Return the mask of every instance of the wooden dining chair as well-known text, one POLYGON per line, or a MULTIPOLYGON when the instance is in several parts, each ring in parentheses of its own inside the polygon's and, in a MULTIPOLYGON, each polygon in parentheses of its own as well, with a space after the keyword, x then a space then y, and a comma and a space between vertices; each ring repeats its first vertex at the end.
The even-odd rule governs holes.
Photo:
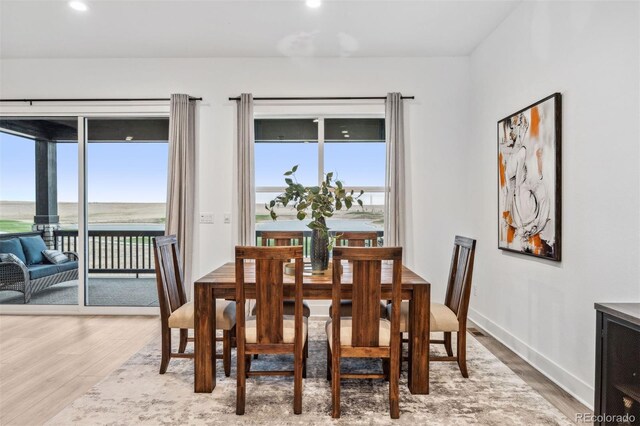
POLYGON ((333 253, 333 276, 332 293, 333 309, 332 318, 326 323, 327 343, 327 378, 332 380, 332 417, 340 418, 340 379, 376 378, 389 380, 389 393, 390 415, 393 419, 399 418, 399 403, 400 311, 392 308, 390 321, 380 315, 379 303, 382 299, 381 286, 382 260, 393 260, 392 277, 392 303, 396 306, 401 306, 402 247, 378 248, 347 248, 337 247, 333 253), (341 358, 381 358, 385 367, 382 374, 350 374, 341 372, 341 358), (351 298, 353 306, 351 317, 341 317, 339 310, 339 301, 344 298, 340 265, 341 260, 352 261, 352 281, 351 298))
POLYGON ((302 314, 303 250, 301 246, 291 247, 236 247, 236 262, 235 266, 237 315, 237 399, 236 414, 241 415, 245 413, 246 380, 248 376, 264 375, 269 376, 294 376, 294 414, 302 413, 302 388, 303 370, 307 368, 304 348, 308 332, 308 320, 302 314), (292 353, 294 357, 294 369, 290 371, 251 371, 251 354, 283 354, 292 353), (295 303, 293 316, 284 314, 283 265, 293 259, 295 263, 294 288, 295 303), (245 283, 245 260, 255 260, 255 291, 249 294, 256 299, 256 315, 245 318, 245 306, 247 287, 245 283))
MULTIPOLYGON (((194 303, 187 301, 184 285, 180 254, 176 235, 155 237, 153 241, 156 275, 161 324, 162 346, 162 355, 160 369, 160 374, 164 374, 171 358, 194 358, 193 353, 185 353, 187 343, 195 340, 188 337, 188 330, 194 328, 194 303), (171 334, 171 329, 180 329, 180 337, 178 353, 172 353, 171 334)), ((224 332, 222 338, 216 338, 216 341, 222 341, 223 347, 222 354, 216 354, 216 359, 222 359, 225 376, 229 377, 231 366, 231 347, 235 338, 236 308, 235 303, 219 300, 216 304, 216 326, 224 332)))
MULTIPOLYGON (((455 237, 448 282, 444 304, 436 303, 430 303, 430 332, 442 332, 445 337, 441 340, 431 340, 431 344, 443 344, 448 355, 441 357, 431 356, 430 361, 456 361, 463 377, 468 378, 468 372, 466 362, 466 341, 467 319, 471 290, 475 252, 476 240, 460 236, 455 237), (456 356, 453 356, 452 345, 452 333, 457 333, 457 347, 456 356)), ((408 332, 409 316, 409 302, 402 302, 400 328, 401 333, 408 332)), ((388 306, 387 311, 388 318, 391 313, 392 308, 388 306)))
MULTIPOLYGON (((336 238, 336 247, 377 247, 378 239, 377 232, 373 231, 369 232, 341 232, 336 238)), ((341 300, 340 305, 340 315, 343 317, 351 316, 352 307, 351 300, 341 300)), ((385 315, 387 302, 383 301, 380 301, 380 308, 383 316, 385 315)), ((329 306, 329 316, 332 317, 332 305, 329 306)))
MULTIPOLYGON (((302 231, 262 231, 261 236, 261 244, 263 247, 270 246, 294 246, 298 245, 302 246, 304 243, 304 235, 302 231)), ((284 305, 284 315, 294 315, 294 301, 285 300, 284 305)), ((303 301, 303 316, 310 318, 310 307, 307 302, 303 301)), ((255 306, 252 310, 251 315, 255 315, 255 306)))

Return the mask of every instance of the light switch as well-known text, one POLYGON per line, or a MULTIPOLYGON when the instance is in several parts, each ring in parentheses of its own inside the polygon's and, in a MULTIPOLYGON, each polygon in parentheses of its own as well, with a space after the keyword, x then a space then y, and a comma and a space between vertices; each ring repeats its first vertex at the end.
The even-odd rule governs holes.
POLYGON ((200 216, 200 223, 203 224, 213 224, 214 222, 214 214, 212 213, 201 213, 200 216))
POLYGON ((231 214, 229 213, 225 213, 224 216, 224 223, 226 224, 230 224, 231 222, 231 214))

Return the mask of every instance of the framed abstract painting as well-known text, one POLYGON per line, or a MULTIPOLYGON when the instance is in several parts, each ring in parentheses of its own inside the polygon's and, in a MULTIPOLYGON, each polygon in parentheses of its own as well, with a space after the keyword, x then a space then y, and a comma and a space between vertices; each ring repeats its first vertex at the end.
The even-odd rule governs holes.
POLYGON ((504 250, 556 261, 560 261, 561 247, 561 93, 556 93, 537 102, 498 121, 498 248, 504 250))

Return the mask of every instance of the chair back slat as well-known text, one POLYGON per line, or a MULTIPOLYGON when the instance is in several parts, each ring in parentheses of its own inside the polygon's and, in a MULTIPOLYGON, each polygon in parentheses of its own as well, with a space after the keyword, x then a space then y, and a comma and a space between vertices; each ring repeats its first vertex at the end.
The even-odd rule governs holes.
POLYGON ((256 259, 256 305, 257 339, 257 343, 281 343, 283 339, 283 261, 270 259, 256 259))
POLYGON ((269 246, 271 241, 273 241, 273 245, 278 246, 284 246, 303 245, 303 241, 304 237, 302 231, 263 231, 261 234, 261 246, 269 246))
MULTIPOLYGON (((402 247, 376 248, 352 247, 336 247, 333 251, 333 262, 332 312, 334 348, 340 345, 339 341, 340 329, 340 315, 339 310, 340 300, 349 298, 342 294, 342 287, 340 269, 340 264, 342 260, 352 261, 352 291, 351 295, 352 307, 352 347, 379 347, 380 307, 381 289, 382 261, 393 260, 392 295, 392 302, 400 306, 401 298, 401 273, 402 247)), ((400 319, 399 311, 392 318, 391 329, 399 333, 399 323, 400 319)))
POLYGON ((164 236, 153 238, 157 286, 160 309, 162 317, 167 319, 172 313, 187 302, 183 280, 183 276, 179 249, 175 235, 164 236))
POLYGON ((466 318, 470 296, 476 241, 467 237, 456 236, 455 240, 445 301, 445 305, 449 307, 459 318, 466 318))
POLYGON ((353 328, 352 341, 352 346, 357 347, 374 347, 379 345, 379 330, 381 290, 380 286, 381 282, 381 260, 358 261, 353 261, 353 287, 352 310, 352 324, 353 328))
POLYGON ((337 241, 338 246, 359 247, 377 247, 377 232, 344 232, 339 235, 337 241))
POLYGON ((245 332, 244 304, 246 299, 245 290, 245 260, 255 260, 255 287, 257 344, 279 344, 283 343, 284 332, 283 327, 283 306, 284 302, 283 281, 284 263, 294 259, 295 263, 295 322, 302 322, 302 286, 303 252, 302 246, 262 247, 247 247, 237 246, 236 251, 236 297, 237 305, 236 316, 238 339, 244 338, 245 332))

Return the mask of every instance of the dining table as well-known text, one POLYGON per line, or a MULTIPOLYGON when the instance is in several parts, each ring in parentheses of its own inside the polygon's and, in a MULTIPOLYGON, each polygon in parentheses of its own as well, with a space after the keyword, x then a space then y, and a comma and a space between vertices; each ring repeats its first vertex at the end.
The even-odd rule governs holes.
MULTIPOLYGON (((216 299, 236 300, 235 262, 229 262, 208 273, 196 281, 194 291, 195 317, 195 327, 194 392, 199 393, 211 393, 216 385, 215 335, 216 327, 216 299)), ((429 394, 430 296, 431 284, 403 264, 402 271, 402 284, 401 299, 409 302, 408 347, 408 388, 412 394, 429 394)), ((332 274, 319 275, 303 275, 303 300, 332 300, 332 274)), ((392 263, 382 262, 381 273, 381 298, 391 300, 392 263)), ((349 262, 343 261, 341 284, 342 299, 350 299, 352 292, 352 268, 349 262)), ((255 298, 255 264, 248 261, 245 267, 245 292, 247 299, 255 298)), ((294 300, 294 277, 284 273, 283 291, 285 299, 294 300)))

